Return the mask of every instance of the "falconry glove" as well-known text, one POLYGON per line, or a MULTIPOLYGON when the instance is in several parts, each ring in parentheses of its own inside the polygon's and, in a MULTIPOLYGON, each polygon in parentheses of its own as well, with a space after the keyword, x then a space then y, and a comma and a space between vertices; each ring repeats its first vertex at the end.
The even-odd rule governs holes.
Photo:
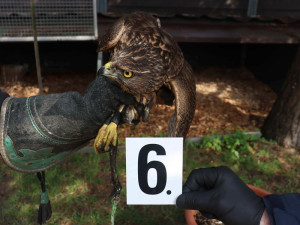
POLYGON ((118 110, 121 105, 132 105, 136 104, 135 98, 131 95, 122 91, 121 89, 104 76, 98 76, 87 88, 83 95, 77 92, 70 92, 37 96, 25 98, 17 98, 9 97, 6 93, 0 92, 0 103, 2 103, 0 126, 0 153, 6 164, 18 171, 28 173, 36 172, 42 188, 41 198, 38 214, 38 224, 44 224, 51 217, 52 211, 45 184, 45 170, 61 162, 96 136, 98 130, 108 118, 112 117, 118 110))
POLYGON ((76 92, 70 92, 37 96, 25 98, 6 98, 3 103, 1 111, 0 142, 0 152, 5 162, 14 169, 21 172, 37 172, 42 171, 55 165, 65 159, 82 146, 86 144, 97 135, 98 130, 105 120, 118 110, 120 105, 132 105, 136 104, 134 97, 129 94, 124 92, 110 80, 103 76, 98 76, 87 88, 84 94, 76 92))

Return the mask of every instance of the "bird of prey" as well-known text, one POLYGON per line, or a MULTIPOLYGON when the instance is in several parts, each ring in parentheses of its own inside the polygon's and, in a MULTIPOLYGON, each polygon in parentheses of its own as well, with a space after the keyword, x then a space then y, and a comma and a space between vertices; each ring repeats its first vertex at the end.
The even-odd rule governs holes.
MULTIPOLYGON (((102 69, 102 74, 117 82, 124 91, 132 94, 136 97, 137 101, 143 104, 148 104, 154 99, 153 96, 164 86, 173 92, 175 99, 175 112, 169 121, 167 136, 172 137, 185 137, 188 131, 194 115, 196 94, 195 87, 195 83, 191 66, 185 60, 181 50, 173 37, 161 28, 160 20, 147 13, 141 12, 136 12, 118 19, 111 27, 100 41, 98 51, 104 51, 108 50, 110 53, 110 60, 102 69)), ((94 146, 95 149, 99 148, 107 137, 103 139, 103 129, 97 136, 94 146)), ((116 125, 114 125, 112 130, 116 130, 116 125)))

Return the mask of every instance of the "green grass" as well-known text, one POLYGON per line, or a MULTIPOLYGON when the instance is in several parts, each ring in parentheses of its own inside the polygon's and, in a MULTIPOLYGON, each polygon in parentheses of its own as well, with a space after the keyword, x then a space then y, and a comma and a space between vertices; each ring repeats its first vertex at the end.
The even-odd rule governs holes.
POLYGON ((300 192, 299 184, 300 164, 300 157, 298 151, 289 152, 285 149, 278 146, 275 141, 267 141, 263 138, 257 135, 247 135, 242 131, 238 130, 231 135, 219 136, 206 136, 201 143, 186 143, 185 160, 185 170, 188 174, 193 168, 200 167, 205 167, 225 165, 232 169, 242 178, 244 182, 263 188, 275 193, 279 193, 300 192))
MULTIPOLYGON (((300 162, 298 151, 291 152, 279 147, 273 142, 269 142, 258 136, 246 135, 241 131, 237 131, 232 135, 221 137, 205 137, 201 144, 186 142, 184 153, 184 180, 194 168, 226 165, 233 169, 245 182, 268 190, 275 193, 300 192, 299 186, 300 162)), ((95 155, 91 154, 75 154, 66 162, 46 171, 46 183, 53 210, 53 215, 47 224, 110 224, 111 202, 108 197, 112 189, 110 181, 109 159, 108 154, 95 155)), ((21 225, 36 224, 36 219, 39 201, 40 186, 35 174, 21 174, 10 169, 0 160, 0 184, 4 187, 5 182, 7 196, 0 204, 0 224, 21 225)), ((125 169, 125 149, 120 149, 118 156, 118 173, 123 186, 120 202, 117 209, 115 221, 116 224, 148 225, 157 224, 184 224, 184 218, 183 211, 178 209, 174 206, 126 206, 125 169)))

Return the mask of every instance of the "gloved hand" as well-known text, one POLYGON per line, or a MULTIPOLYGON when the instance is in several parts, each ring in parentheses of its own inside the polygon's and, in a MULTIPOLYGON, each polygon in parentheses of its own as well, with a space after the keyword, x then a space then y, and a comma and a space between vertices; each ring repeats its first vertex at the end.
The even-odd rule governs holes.
POLYGON ((183 194, 178 197, 176 203, 177 207, 184 209, 192 209, 199 210, 205 216, 209 218, 215 218, 221 221, 227 225, 259 225, 265 208, 262 199, 259 197, 250 189, 247 186, 233 171, 226 167, 220 166, 222 167, 197 169, 192 171, 187 180, 183 188, 183 194))
POLYGON ((8 98, 3 102, 2 107, 1 121, 4 125, 0 127, 0 133, 4 138, 0 144, 0 153, 6 161, 6 163, 14 169, 23 172, 35 172, 42 171, 49 168, 62 161, 96 136, 99 129, 108 117, 109 118, 122 105, 132 105, 136 104, 135 98, 131 95, 124 92, 107 78, 103 76, 98 76, 88 87, 83 95, 77 92, 69 92, 28 97, 29 98, 8 98))
POLYGON ((125 92, 115 83, 106 77, 98 74, 96 78, 87 88, 84 94, 84 98, 83 99, 87 108, 88 113, 91 119, 98 123, 99 125, 105 122, 105 120, 109 118, 112 114, 112 113, 117 112, 120 105, 136 105, 137 103, 135 99, 132 95, 125 92))

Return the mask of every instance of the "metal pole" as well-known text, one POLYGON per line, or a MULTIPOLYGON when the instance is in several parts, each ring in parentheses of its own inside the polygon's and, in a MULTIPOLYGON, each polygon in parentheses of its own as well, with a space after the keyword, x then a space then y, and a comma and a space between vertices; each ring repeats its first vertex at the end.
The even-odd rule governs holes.
POLYGON ((36 21, 35 14, 35 4, 34 0, 30 0, 31 5, 32 23, 33 32, 34 42, 34 49, 36 65, 37 75, 38 80, 39 92, 40 95, 43 94, 43 88, 41 72, 40 61, 39 51, 37 37, 36 21))

